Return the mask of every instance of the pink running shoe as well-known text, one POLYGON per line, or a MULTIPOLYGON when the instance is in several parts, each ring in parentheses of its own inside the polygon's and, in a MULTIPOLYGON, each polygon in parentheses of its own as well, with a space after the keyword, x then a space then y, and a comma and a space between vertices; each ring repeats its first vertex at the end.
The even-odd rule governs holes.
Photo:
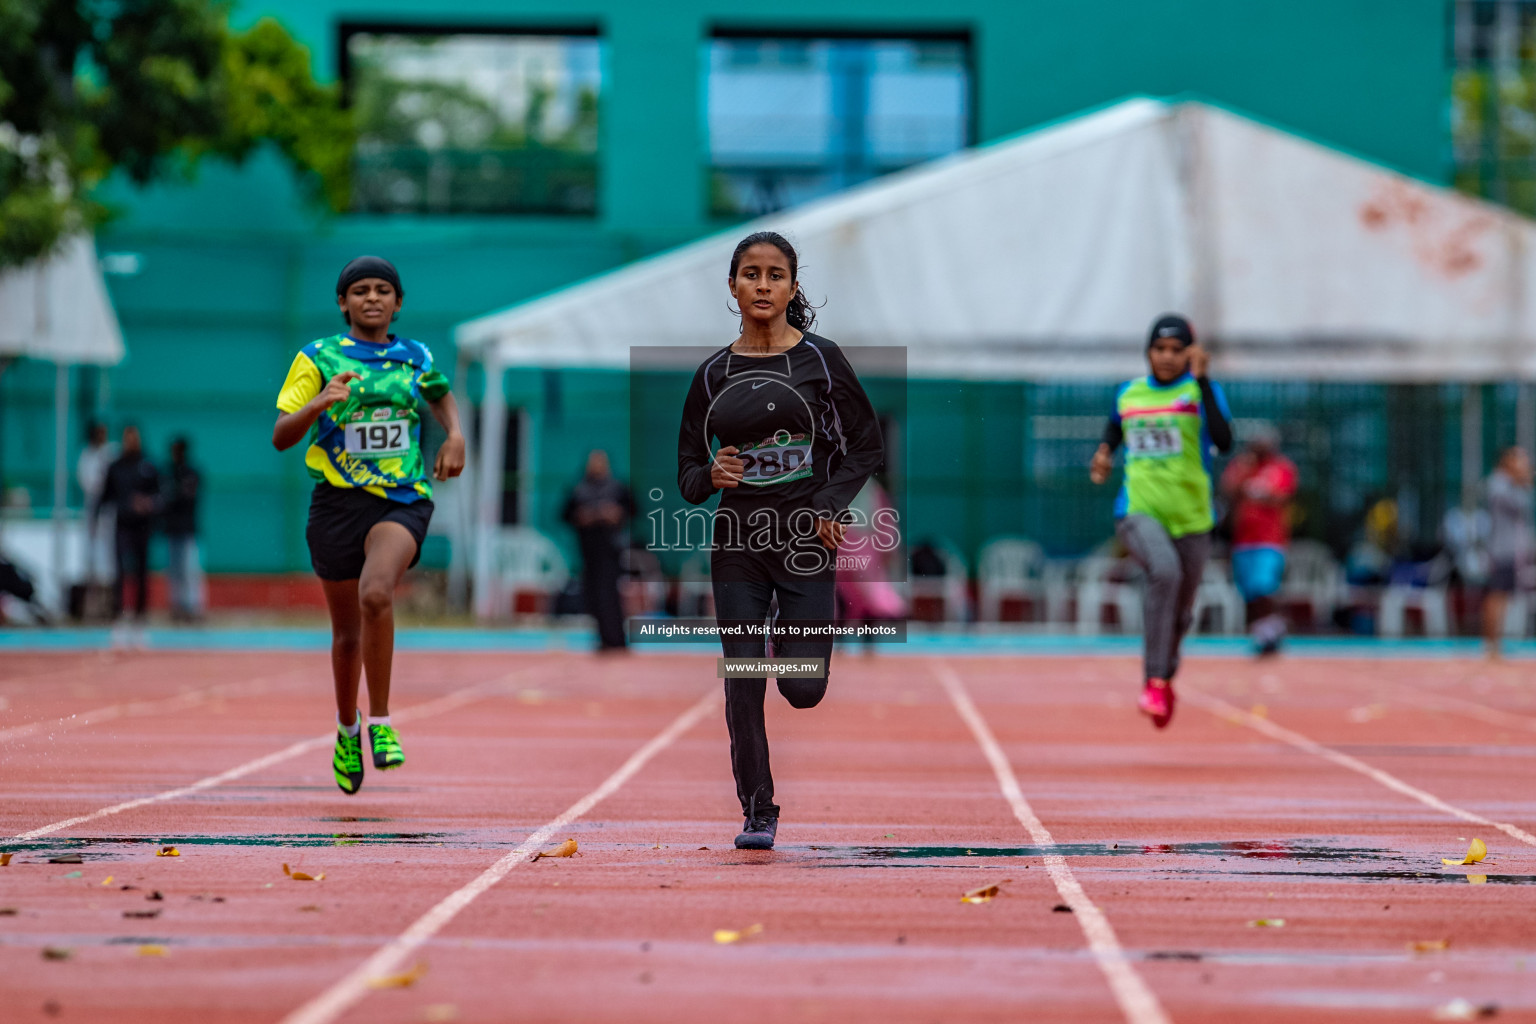
POLYGON ((1166 727, 1173 715, 1175 703, 1175 695, 1170 681, 1159 679, 1149 679, 1138 701, 1138 709, 1149 717, 1156 728, 1161 729, 1166 727))

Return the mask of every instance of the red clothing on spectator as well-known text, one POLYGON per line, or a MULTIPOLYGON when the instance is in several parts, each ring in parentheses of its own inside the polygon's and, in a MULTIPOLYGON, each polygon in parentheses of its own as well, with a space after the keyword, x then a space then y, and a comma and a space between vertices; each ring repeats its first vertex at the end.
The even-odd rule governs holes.
POLYGON ((1285 547, 1290 539, 1289 504, 1297 489, 1298 471, 1290 460, 1278 454, 1258 458, 1245 452, 1232 460, 1222 477, 1222 490, 1233 497, 1233 547, 1285 547))

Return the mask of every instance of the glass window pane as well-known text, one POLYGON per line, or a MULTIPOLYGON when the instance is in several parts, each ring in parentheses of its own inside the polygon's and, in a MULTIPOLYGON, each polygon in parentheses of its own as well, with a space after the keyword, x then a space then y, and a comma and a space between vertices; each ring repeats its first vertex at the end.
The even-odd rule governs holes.
POLYGON ((726 216, 752 215, 792 206, 892 171, 963 148, 970 140, 970 72, 968 46, 962 41, 906 39, 758 39, 716 38, 705 46, 708 154, 711 170, 711 212, 726 216))
POLYGON ((350 92, 358 126, 354 207, 363 211, 592 214, 596 207, 598 110, 601 81, 601 43, 594 37, 477 34, 443 35, 356 32, 347 38, 350 92))

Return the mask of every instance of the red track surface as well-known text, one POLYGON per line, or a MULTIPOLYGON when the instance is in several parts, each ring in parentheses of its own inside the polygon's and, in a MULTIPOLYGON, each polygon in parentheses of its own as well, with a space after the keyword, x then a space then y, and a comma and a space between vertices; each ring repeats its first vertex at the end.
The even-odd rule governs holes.
MULTIPOLYGON (((825 704, 799 713, 771 695, 769 720, 783 821, 773 854, 737 853, 729 843, 738 825, 718 705, 558 838, 577 837, 582 857, 519 864, 404 959, 428 968, 411 987, 368 990, 335 1019, 351 1021, 491 1020, 1126 1021, 1061 895, 929 661, 840 655, 825 704), (959 902, 966 889, 1005 879, 1000 896, 981 906, 959 902), (717 945, 712 933, 762 923, 763 932, 735 945, 717 945)), ((705 657, 400 656, 394 701, 410 763, 347 799, 332 785, 326 745, 177 799, 148 804, 0 848, 18 851, 1 878, 0 993, 6 1021, 277 1021, 331 989, 369 956, 600 783, 717 684, 705 657), (400 711, 519 671, 523 674, 413 720, 400 711), (326 879, 296 883, 282 874, 283 861, 326 879), (154 857, 157 839, 178 844, 181 857, 154 857), (48 864, 47 858, 75 850, 83 865, 48 864), (73 950, 66 960, 44 959, 45 946, 73 950)), ((1168 732, 1156 733, 1133 710, 1135 663, 1120 659, 949 659, 1076 878, 1113 927, 1128 963, 1173 1021, 1423 1020, 1455 998, 1499 1006, 1499 1020, 1536 1020, 1536 850, 1496 829, 1459 820, 1325 759, 1186 702, 1168 732), (1442 868, 1476 834, 1493 852, 1479 868, 1442 868), (1445 951, 1411 953, 1411 941, 1450 940, 1445 951)), ((196 782, 327 732, 331 717, 324 655, 7 655, 0 671, 0 835, 9 836, 196 782)), ((1203 660, 1188 665, 1181 683, 1248 709, 1472 813, 1536 832, 1536 696, 1523 669, 1456 662, 1294 660, 1263 664, 1203 660)))

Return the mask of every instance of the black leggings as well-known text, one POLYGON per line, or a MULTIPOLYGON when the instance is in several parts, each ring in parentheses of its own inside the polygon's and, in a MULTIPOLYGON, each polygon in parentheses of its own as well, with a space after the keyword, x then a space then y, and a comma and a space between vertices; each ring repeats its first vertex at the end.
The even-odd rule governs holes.
POLYGON ((115 611, 119 614, 126 610, 126 584, 131 575, 136 585, 136 597, 133 609, 137 617, 143 618, 146 612, 148 597, 148 552, 151 535, 149 523, 141 525, 117 525, 115 536, 115 545, 117 568, 114 591, 115 611))
MULTIPOLYGON (((775 595, 778 601, 776 622, 829 623, 833 621, 835 574, 831 568, 807 577, 788 570, 778 555, 715 551, 712 560, 712 583, 717 620, 722 627, 764 623, 775 595)), ((744 816, 777 817, 764 716, 767 678, 725 679, 726 717, 731 743, 731 761, 744 816)), ((779 678, 778 689, 794 708, 814 708, 825 695, 833 645, 831 638, 793 640, 776 637, 772 653, 775 658, 823 658, 824 674, 819 678, 779 678)), ((767 653, 762 635, 721 639, 725 657, 764 657, 767 653)))

